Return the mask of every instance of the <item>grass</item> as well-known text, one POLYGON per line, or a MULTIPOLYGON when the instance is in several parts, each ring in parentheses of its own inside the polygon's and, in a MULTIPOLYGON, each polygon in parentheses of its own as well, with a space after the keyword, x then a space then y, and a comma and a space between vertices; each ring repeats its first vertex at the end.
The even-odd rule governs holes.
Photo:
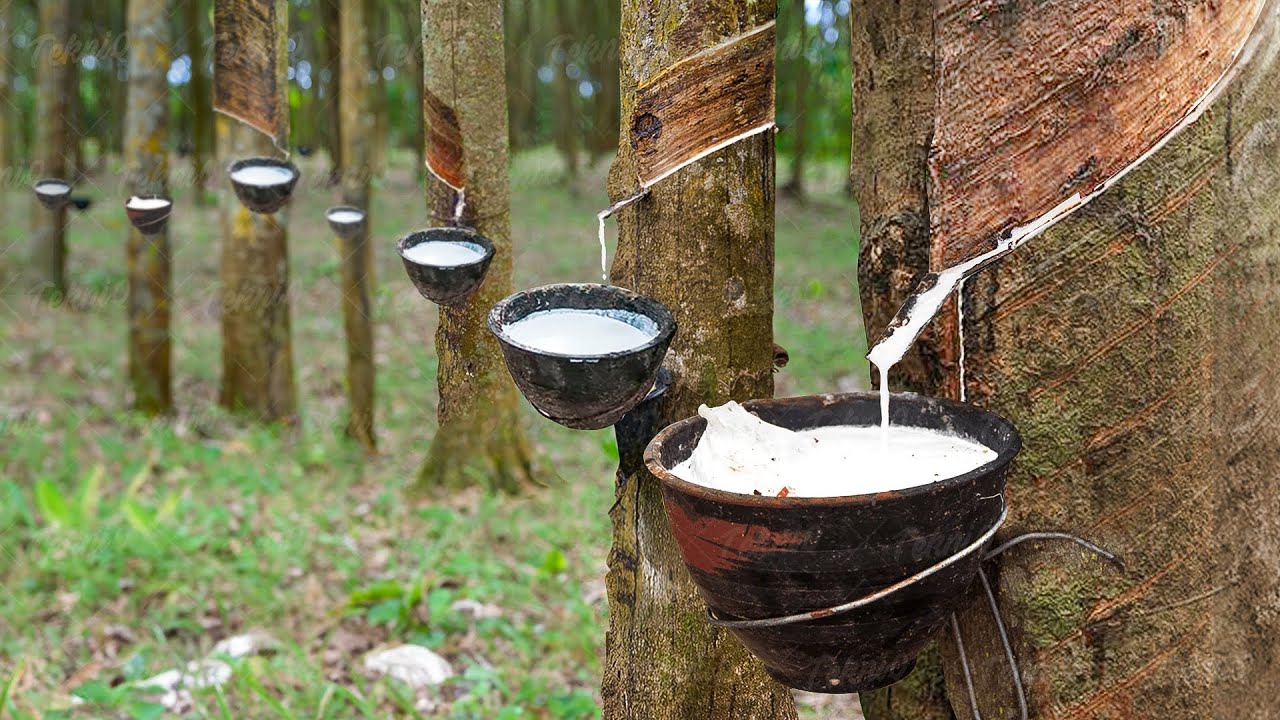
MULTIPOLYGON (((612 496, 611 433, 577 433, 529 416, 526 424, 547 489, 514 499, 469 492, 424 502, 405 499, 435 430, 435 309, 414 293, 393 252, 393 238, 427 222, 409 158, 399 158, 376 189, 378 426, 382 455, 368 461, 342 436, 344 356, 335 250, 322 213, 335 198, 315 185, 303 185, 290 211, 291 303, 301 427, 260 427, 222 412, 215 403, 219 371, 217 210, 195 208, 190 190, 179 190, 173 224, 176 419, 155 422, 126 411, 123 216, 114 167, 79 188, 97 203, 71 219, 68 298, 52 306, 24 293, 20 278, 32 200, 25 188, 9 188, 4 197, 0 313, 0 718, 151 718, 163 709, 136 682, 206 656, 220 637, 260 628, 280 642, 274 653, 234 661, 234 679, 222 688, 193 691, 190 718, 588 718, 598 716, 599 661, 607 619, 603 583, 612 496), (415 698, 401 684, 364 675, 361 658, 368 650, 402 642, 425 644, 449 659, 459 675, 429 696, 415 698), (460 599, 499 608, 498 616, 474 619, 460 599)), ((780 396, 866 386, 865 351, 856 292, 852 208, 840 191, 842 170, 818 167, 810 204, 779 203, 776 340, 791 352, 791 364, 777 376, 780 396)), ((593 214, 605 205, 603 166, 588 170, 575 186, 563 182, 553 153, 538 150, 518 157, 511 172, 518 286, 595 279, 599 267, 593 214)))

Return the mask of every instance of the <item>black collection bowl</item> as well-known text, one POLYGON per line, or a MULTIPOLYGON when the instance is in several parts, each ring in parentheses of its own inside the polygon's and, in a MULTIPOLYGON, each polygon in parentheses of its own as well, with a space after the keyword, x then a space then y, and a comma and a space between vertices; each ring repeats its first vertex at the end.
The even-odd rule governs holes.
MULTIPOLYGON (((653 439, 643 456, 649 471, 661 482, 666 511, 689 572, 713 615, 720 621, 760 620, 809 613, 848 603, 905 580, 968 548, 953 564, 872 603, 847 612, 773 626, 729 628, 777 680, 788 686, 813 692, 852 693, 887 686, 908 675, 921 651, 965 598, 976 577, 985 544, 1002 517, 1006 472, 1022 444, 1016 428, 1007 420, 971 405, 906 393, 892 394, 890 420, 893 425, 940 430, 981 443, 998 452, 995 459, 969 472, 929 484, 881 493, 838 497, 771 497, 725 492, 686 482, 670 471, 689 458, 706 427, 706 420, 696 416, 668 426, 653 439)), ((876 426, 880 421, 879 394, 857 393, 749 401, 743 406, 769 423, 794 430, 846 425, 876 426)))
POLYGON ((519 389, 534 407, 547 418, 573 429, 600 429, 614 424, 648 394, 677 329, 675 320, 667 308, 655 300, 618 287, 595 284, 558 284, 539 287, 513 294, 493 307, 488 318, 489 327, 500 343, 508 369, 519 389), (508 335, 506 328, 534 313, 559 309, 621 311, 646 317, 656 325, 656 334, 643 345, 625 351, 587 356, 557 354, 522 345, 508 335))
POLYGON ((253 212, 261 214, 271 214, 276 212, 288 203, 300 177, 300 171, 293 163, 269 157, 254 157, 235 161, 228 168, 228 175, 236 195, 244 206, 253 212), (287 182, 269 185, 258 185, 241 182, 234 177, 237 172, 252 167, 268 167, 284 169, 291 173, 291 178, 287 182))
POLYGON ((33 188, 39 202, 46 208, 52 210, 57 210, 66 206, 70 200, 72 189, 70 184, 63 180, 54 178, 45 178, 34 183, 33 188))
POLYGON ((401 238, 396 245, 409 277, 422 296, 441 305, 449 306, 463 303, 482 283, 495 253, 494 245, 486 238, 467 228, 451 227, 438 227, 413 232, 401 238), (439 242, 469 245, 482 252, 482 258, 469 263, 447 266, 421 264, 408 259, 404 254, 411 248, 427 242, 439 242))
POLYGON ((126 213, 130 221, 137 230, 144 235, 152 235, 160 233, 166 227, 172 208, 172 198, 160 195, 140 195, 129 198, 125 203, 126 213), (161 207, 143 209, 130 207, 130 202, 135 198, 145 200, 164 200, 167 204, 161 207))
POLYGON ((327 210, 325 216, 332 231, 341 239, 350 240, 360 237, 364 234, 367 220, 367 216, 364 210, 350 206, 336 206, 327 210), (339 212, 347 212, 358 213, 360 218, 353 222, 338 222, 332 217, 339 212))

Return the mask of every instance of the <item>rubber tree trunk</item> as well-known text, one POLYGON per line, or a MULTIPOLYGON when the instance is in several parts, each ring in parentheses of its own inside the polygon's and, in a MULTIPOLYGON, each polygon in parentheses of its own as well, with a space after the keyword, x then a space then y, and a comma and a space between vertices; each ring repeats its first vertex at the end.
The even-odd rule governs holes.
MULTIPOLYGON (((71 0, 42 0, 39 4, 40 38, 48 38, 49 42, 36 44, 36 125, 33 175, 40 177, 54 177, 72 181, 67 172, 76 170, 68 165, 68 154, 74 155, 68 138, 72 107, 69 99, 72 89, 72 58, 66 51, 70 39, 72 15, 71 0)), ((32 192, 33 220, 31 242, 32 285, 41 293, 61 295, 66 291, 65 272, 67 208, 52 211, 43 207, 32 192)))
MULTIPOLYGON (((129 193, 168 195, 167 131, 169 114, 167 74, 171 59, 169 23, 165 0, 128 0, 128 34, 130 47, 126 155, 126 180, 129 193)), ((127 245, 129 347, 129 372, 135 410, 153 414, 172 412, 171 349, 170 319, 172 291, 168 229, 152 235, 144 235, 129 224, 127 245)))
POLYGON ((326 90, 325 107, 327 125, 328 151, 331 158, 331 178, 339 178, 342 166, 341 149, 341 107, 338 92, 340 81, 339 59, 341 52, 341 41, 338 30, 340 23, 339 0, 320 0, 319 10, 324 37, 323 54, 324 69, 328 71, 330 79, 325 85, 326 90))
POLYGON ((211 99, 204 40, 206 36, 207 16, 203 0, 183 0, 186 23, 185 28, 188 55, 191 59, 190 102, 192 121, 191 129, 193 190, 196 203, 202 206, 208 202, 204 191, 208 176, 208 163, 213 137, 211 99))
MULTIPOLYGON (((15 16, 13 0, 0 0, 0 173, 0 177, 10 178, 9 169, 14 163, 14 148, 13 137, 18 120, 16 110, 12 105, 11 93, 13 72, 11 53, 13 30, 15 16)), ((6 210, 8 205, 6 196, 4 203, 6 210)))
MULTIPOLYGON (((746 138, 682 168, 653 186, 650 196, 619 212, 619 245, 611 273, 614 283, 657 298, 673 312, 680 327, 666 362, 675 382, 659 404, 657 428, 695 414, 699 405, 772 396, 775 144, 771 131, 746 138)), ((641 466, 639 453, 624 449, 617 475, 616 501, 611 511, 614 539, 608 562, 609 627, 602 690, 606 720, 728 720, 796 718, 795 706, 787 690, 771 680, 737 640, 707 623, 705 606, 688 575, 663 509, 658 484, 641 466)), ((619 155, 610 173, 610 197, 620 200, 637 192, 637 159, 632 135, 646 129, 645 115, 634 118, 638 89, 684 59, 775 21, 776 3, 691 5, 677 0, 623 0, 620 39, 622 126, 619 155)))
POLYGON ((578 104, 573 97, 578 94, 577 81, 569 77, 569 65, 575 59, 570 56, 574 34, 573 10, 569 5, 569 0, 555 0, 556 47, 553 52, 550 64, 555 74, 552 83, 555 101, 556 144, 565 166, 566 179, 572 182, 579 176, 579 149, 578 104))
MULTIPOLYGON (((1023 433, 1024 449, 1010 478, 1011 517, 1003 536, 1047 528, 1083 535, 1120 554, 1128 568, 1122 572, 1085 558, 1071 546, 1032 544, 1013 550, 988 569, 1008 626, 1033 717, 1060 719, 1143 717, 1267 718, 1280 694, 1280 554, 1275 548, 1280 462, 1280 389, 1270 365, 1280 346, 1280 318, 1274 312, 1274 293, 1280 278, 1280 128, 1274 109, 1280 101, 1280 29, 1272 2, 1255 34, 1261 40, 1240 73, 1204 115, 1105 194, 964 287, 964 331, 969 398, 1009 416, 1023 433)), ((856 10, 853 25, 856 103, 853 180, 863 214, 862 298, 871 334, 883 328, 915 267, 927 265, 939 239, 931 236, 925 167, 932 116, 932 2, 866 3, 856 10)), ((1016 718, 1019 714, 1005 657, 985 602, 977 600, 958 616, 983 718, 1016 718)), ((972 718, 954 643, 943 642, 949 709, 933 681, 893 687, 892 707, 876 698, 866 707, 868 719, 914 717, 896 710, 911 703, 972 718)), ((897 380, 906 386, 955 395, 958 325, 952 308, 897 380)))
MULTIPOLYGON (((219 403, 230 410, 247 413, 261 420, 294 423, 296 403, 292 361, 286 209, 274 215, 260 215, 245 209, 229 189, 222 195, 220 208, 223 244, 221 264, 221 314, 223 371, 219 403)), ((225 117, 218 117, 218 142, 224 165, 242 157, 272 155, 273 147, 271 140, 244 124, 225 117)))
POLYGON ((806 53, 809 39, 808 26, 806 15, 805 0, 793 0, 793 14, 798 25, 797 32, 797 45, 785 49, 791 56, 793 87, 792 121, 788 130, 791 137, 792 161, 790 178, 782 188, 782 192, 791 197, 800 200, 804 199, 804 185, 803 181, 808 144, 806 134, 807 97, 811 71, 806 53))
POLYGON ((425 79, 423 96, 427 141, 427 204, 435 225, 446 225, 453 221, 457 192, 446 181, 465 188, 464 223, 492 241, 497 251, 482 285, 464 304, 441 308, 435 346, 439 357, 439 427, 418 482, 421 489, 475 484, 477 478, 484 478, 491 488, 512 491, 532 481, 529 450, 520 426, 519 401, 498 347, 486 324, 488 309, 512 291, 512 258, 508 187, 508 145, 501 0, 421 0, 425 79), (445 138, 457 139, 457 145, 448 144, 445 138))
MULTIPOLYGON (((350 415, 346 430, 369 454, 376 451, 374 428, 375 371, 371 295, 374 268, 372 246, 368 239, 372 216, 366 216, 365 231, 358 237, 338 240, 341 267, 344 323, 347 343, 347 379, 350 415)), ((343 204, 371 211, 370 192, 370 148, 374 127, 367 77, 370 65, 364 0, 341 0, 339 33, 341 38, 339 100, 341 104, 342 156, 348 160, 342 176, 343 204)))

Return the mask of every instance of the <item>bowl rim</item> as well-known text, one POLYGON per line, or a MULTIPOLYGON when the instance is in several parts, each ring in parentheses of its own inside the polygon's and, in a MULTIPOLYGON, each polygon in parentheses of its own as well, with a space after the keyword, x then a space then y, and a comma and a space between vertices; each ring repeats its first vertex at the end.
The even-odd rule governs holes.
POLYGON ((324 215, 327 222, 342 225, 355 225, 367 221, 368 213, 363 209, 349 205, 339 205, 328 208, 325 212, 324 215), (331 216, 336 213, 345 211, 355 212, 360 214, 360 219, 352 222, 343 222, 333 220, 331 216))
POLYGON ((233 184, 249 188, 259 188, 273 190, 290 186, 298 181, 301 174, 300 170, 292 161, 266 156, 255 156, 238 159, 232 162, 227 166, 227 176, 233 184), (266 185, 258 185, 245 183, 238 181, 233 177, 236 172, 250 166, 269 166, 287 170, 293 175, 288 181, 266 185))
MULTIPOLYGON (((663 466, 658 454, 658 447, 673 435, 688 426, 707 422, 697 415, 672 423, 657 434, 643 452, 643 462, 647 470, 666 488, 718 504, 784 510, 818 507, 826 508, 841 507, 858 508, 891 501, 912 499, 945 489, 967 484, 1011 463, 1021 450, 1022 440, 1018 429, 1011 421, 992 411, 973 404, 907 392, 890 392, 891 402, 906 402, 928 400, 958 411, 979 413, 989 422, 1003 427, 1009 431, 1011 440, 1008 446, 988 462, 960 475, 906 488, 864 494, 812 497, 796 496, 778 497, 738 493, 710 488, 679 478, 663 466)), ((754 407, 803 398, 812 398, 828 404, 851 400, 879 403, 878 391, 848 392, 747 400, 741 404, 749 411, 754 407)))
MULTIPOLYGON (((535 355, 585 362, 589 362, 626 357, 646 352, 671 341, 677 331, 677 323, 667 307, 655 299, 619 286, 596 283, 555 283, 535 287, 514 293, 493 306, 488 315, 489 330, 501 343, 535 355), (597 354, 573 354, 557 353, 526 345, 511 338, 505 331, 505 327, 512 323, 504 323, 501 319, 504 309, 519 296, 535 293, 549 293, 560 288, 585 288, 595 292, 608 292, 644 301, 660 317, 656 318, 642 312, 636 312, 656 322, 659 330, 652 338, 641 345, 624 350, 597 354)), ((571 310, 588 310, 596 308, 563 308, 571 310)), ((597 308, 603 310, 617 308, 597 308)))
POLYGON ((496 254, 496 249, 492 242, 471 228, 446 226, 418 229, 408 233, 397 240, 397 251, 403 262, 410 264, 416 267, 431 268, 438 271, 452 271, 464 268, 469 268, 490 262, 496 254), (461 264, 444 266, 420 263, 410 259, 405 254, 407 249, 430 242, 453 243, 470 243, 481 247, 484 252, 479 259, 461 264), (425 239, 410 243, 417 236, 443 231, 451 234, 455 233, 466 236, 454 239, 425 239))
POLYGON ((37 194, 52 197, 57 197, 65 195, 69 196, 74 190, 74 186, 69 182, 60 178, 49 177, 36 180, 32 185, 32 190, 37 194), (66 188, 65 192, 42 192, 39 188, 43 185, 55 185, 53 184, 61 185, 66 188))

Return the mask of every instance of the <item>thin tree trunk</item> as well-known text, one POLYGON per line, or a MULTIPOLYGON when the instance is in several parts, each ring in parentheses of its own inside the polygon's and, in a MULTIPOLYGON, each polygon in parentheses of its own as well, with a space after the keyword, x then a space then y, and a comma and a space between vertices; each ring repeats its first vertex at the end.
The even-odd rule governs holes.
MULTIPOLYGON (((68 132, 71 113, 70 93, 72 60, 65 49, 70 38, 72 13, 70 0, 42 0, 39 4, 39 37, 50 39, 37 46, 36 71, 37 81, 35 149, 32 156, 36 158, 35 175, 73 180, 67 176, 68 132)), ((68 217, 66 207, 53 211, 44 208, 32 194, 33 220, 31 244, 32 280, 39 292, 60 295, 65 293, 66 222, 68 217)))
POLYGON ((587 44, 583 59, 589 62, 594 79, 600 86, 592 96, 593 118, 592 149, 594 154, 603 155, 613 152, 617 142, 619 129, 618 112, 620 103, 619 94, 619 72, 617 51, 619 22, 617 3, 591 3, 592 13, 593 40, 587 44))
MULTIPOLYGON (((126 162, 126 175, 129 193, 168 195, 168 167, 166 135, 169 113, 167 72, 170 64, 169 25, 165 0, 129 0, 128 28, 130 43, 126 162)), ((127 244, 129 340, 129 370, 135 409, 152 414, 164 414, 172 411, 170 311, 172 292, 168 230, 146 236, 130 225, 127 244)))
MULTIPOLYGON (((379 102, 369 104, 374 119, 373 130, 373 142, 370 155, 370 164, 374 174, 380 177, 385 174, 388 159, 390 127, 390 110, 387 98, 387 83, 384 73, 385 62, 380 56, 371 53, 366 55, 374 60, 365 66, 371 68, 375 75, 375 92, 379 102)), ((388 21, 389 11, 384 0, 366 0, 365 18, 371 30, 372 42, 383 43, 388 36, 388 21)))
POLYGON ((518 399, 498 347, 485 325, 489 308, 512 291, 512 248, 510 237, 506 95, 504 79, 502 9, 501 0, 422 0, 422 13, 428 165, 427 204, 436 224, 452 222, 457 194, 442 178, 452 178, 465 186, 465 223, 493 242, 497 252, 481 287, 463 305, 441 308, 435 346, 439 357, 439 427, 418 482, 422 489, 475 484, 477 477, 485 478, 492 489, 514 491, 532 481, 529 450, 520 427, 518 399), (460 135, 460 153, 443 152, 432 139, 443 133, 460 135))
POLYGON ((211 124, 212 118, 211 99, 207 71, 208 58, 205 53, 206 21, 207 16, 203 0, 183 0, 186 22, 187 52, 191 60, 190 97, 191 121, 191 164, 195 202, 202 206, 207 205, 207 197, 204 191, 208 177, 208 162, 213 136, 211 124))
MULTIPOLYGON (((368 232, 372 216, 367 216, 364 233, 360 237, 338 240, 342 275, 343 312, 348 354, 347 381, 351 415, 346 430, 369 454, 376 451, 374 428, 375 388, 374 343, 370 290, 373 280, 373 254, 368 232)), ((364 0, 341 0, 340 25, 341 46, 339 96, 342 107, 342 156, 348 160, 342 179, 343 203, 370 212, 370 146, 373 124, 367 78, 370 64, 364 0)))
MULTIPOLYGON (((773 395, 774 139, 766 132, 750 136, 680 170, 654 185, 648 198, 619 213, 619 246, 611 275, 618 284, 657 298, 672 310, 680 328, 667 360, 675 381, 658 408, 658 427, 695 414, 698 406, 773 395)), ((611 511, 614 534, 607 581, 610 617, 602 693, 606 720, 739 720, 796 718, 796 710, 787 690, 771 680, 737 640, 706 622, 705 606, 688 575, 663 510, 658 484, 642 467, 637 453, 625 453, 617 474, 617 499, 611 511)), ((727 4, 693 6, 677 0, 623 0, 620 54, 623 138, 610 177, 610 196, 618 199, 635 194, 638 156, 633 146, 645 124, 635 117, 638 88, 697 52, 727 43, 722 53, 734 52, 733 40, 775 20, 776 4, 766 2, 743 8, 727 4)))
POLYGON ((343 164, 341 153, 341 112, 339 92, 339 59, 341 51, 341 42, 338 29, 340 23, 339 0, 320 0, 320 13, 322 30, 325 40, 323 48, 323 68, 327 71, 329 79, 325 84, 325 110, 328 128, 326 135, 328 139, 327 148, 331 163, 331 178, 339 178, 343 164))
POLYGON ((557 36, 556 48, 550 63, 555 73, 553 87, 555 102, 556 142, 565 166, 566 179, 572 182, 578 177, 579 165, 579 137, 577 106, 573 98, 577 91, 576 82, 568 77, 568 67, 571 61, 569 54, 573 37, 573 25, 568 0, 555 0, 555 24, 557 36))
MULTIPOLYGON (((1280 470, 1280 388, 1271 377, 1270 360, 1280 349, 1280 322, 1272 301, 1280 276, 1280 132, 1274 110, 1280 101, 1280 29, 1273 1, 1256 33, 1262 45, 1205 114, 1101 197, 964 286, 968 397, 1011 418, 1023 432, 1024 448, 1009 479, 1010 521, 1002 535, 1049 529, 1081 534, 1119 553, 1128 568, 1122 572, 1085 559, 1073 548, 1042 544, 1021 546, 988 568, 1028 694, 1030 716, 1057 720, 1122 717, 1268 719, 1280 694, 1280 573, 1274 526, 1280 503, 1275 477, 1280 470)), ((938 228, 925 179, 934 109, 934 2, 863 3, 853 19, 854 78, 874 82, 874 92, 855 84, 854 184, 863 214, 863 302, 872 335, 888 321, 894 296, 910 286, 911 266, 944 257, 949 236, 938 228)), ((1017 701, 996 629, 980 590, 959 619, 983 718, 1017 718, 1017 701)), ((922 389, 954 395, 959 324, 952 306, 901 378, 922 389)), ((913 702, 943 712, 936 683, 921 694, 916 686, 894 686, 891 710, 880 695, 866 708, 869 719, 918 717, 897 710, 913 702)), ((943 645, 950 705, 961 718, 972 717, 958 655, 949 636, 943 645)), ((1035 21, 1036 14, 1000 16, 1002 34, 1035 36, 1016 25, 1035 21)), ((1177 37, 1162 37, 1166 56, 1177 37)))
MULTIPOLYGON (((14 148, 13 137, 16 117, 16 113, 11 96, 13 71, 11 55, 13 28, 15 17, 13 0, 0 0, 0 172, 8 183, 10 176, 9 171, 14 162, 14 148)), ((4 202, 4 206, 7 212, 8 198, 6 194, 4 202)))
MULTIPOLYGON (((265 421, 294 422, 296 404, 291 347, 286 209, 274 215, 258 215, 243 207, 228 188, 220 201, 223 244, 221 266, 222 377, 219 403, 228 409, 247 413, 265 421)), ((222 116, 218 120, 218 142, 224 164, 243 157, 272 154, 272 141, 248 126, 222 116)))
POLYGON ((810 76, 810 70, 806 52, 808 45, 808 24, 806 20, 805 0, 794 0, 793 7, 798 23, 798 45, 794 48, 788 48, 788 52, 795 53, 792 59, 793 87, 792 121, 788 130, 791 137, 792 149, 791 177, 781 189, 783 193, 798 200, 803 200, 805 193, 803 179, 807 151, 806 122, 807 99, 810 76))

